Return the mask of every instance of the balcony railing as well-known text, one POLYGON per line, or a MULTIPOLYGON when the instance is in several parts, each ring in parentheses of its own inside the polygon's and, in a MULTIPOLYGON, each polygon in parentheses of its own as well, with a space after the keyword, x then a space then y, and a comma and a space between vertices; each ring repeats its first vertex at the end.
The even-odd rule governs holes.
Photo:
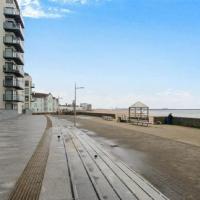
POLYGON ((12 7, 5 7, 4 9, 4 13, 5 17, 7 17, 11 18, 11 17, 15 19, 17 22, 21 24, 24 29, 24 22, 21 14, 19 9, 16 9, 12 7))
POLYGON ((35 84, 33 82, 31 85, 31 88, 35 88, 35 84))
POLYGON ((24 39, 24 37, 23 30, 20 24, 18 24, 13 20, 11 21, 5 21, 4 24, 4 28, 6 31, 13 32, 18 36, 22 38, 20 39, 24 39))
POLYGON ((17 79, 12 79, 14 80, 4 80, 4 87, 10 87, 20 89, 22 89, 23 91, 24 87, 24 82, 17 79))
POLYGON ((4 73, 12 73, 19 77, 24 77, 24 73, 23 66, 19 65, 16 65, 12 63, 5 63, 4 68, 4 73))
POLYGON ((9 101, 20 102, 24 102, 24 96, 15 94, 4 94, 3 97, 4 101, 9 101))
POLYGON ((11 35, 7 35, 5 36, 4 37, 4 44, 6 44, 8 46, 14 46, 18 51, 23 52, 24 52, 24 42, 19 38, 15 37, 11 35))
POLYGON ((17 63, 15 64, 24 65, 24 60, 23 53, 18 53, 20 52, 15 51, 12 49, 7 49, 9 50, 5 50, 4 53, 4 57, 5 59, 9 59, 10 60, 11 59, 15 61, 17 63))

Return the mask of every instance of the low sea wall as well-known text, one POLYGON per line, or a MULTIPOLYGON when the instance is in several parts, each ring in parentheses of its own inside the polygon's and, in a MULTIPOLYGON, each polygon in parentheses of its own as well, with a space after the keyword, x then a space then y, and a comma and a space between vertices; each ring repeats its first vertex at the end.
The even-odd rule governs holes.
MULTIPOLYGON (((84 115, 98 117, 108 116, 113 118, 116 119, 116 114, 109 113, 105 113, 91 112, 82 112, 78 111, 77 114, 78 115, 84 115)), ((63 114, 68 115, 72 115, 75 113, 71 112, 66 112, 63 114)))
POLYGON ((32 113, 32 115, 57 115, 59 113, 53 112, 39 112, 35 113, 32 113))
MULTIPOLYGON (((84 115, 88 116, 99 117, 108 116, 113 118, 116 119, 116 114, 109 113, 105 113, 89 112, 85 112, 77 111, 76 114, 79 115, 84 115)), ((60 113, 50 112, 51 113, 47 112, 44 112, 40 113, 31 113, 34 115, 74 115, 74 112, 64 112, 60 113)))
MULTIPOLYGON (((172 125, 176 125, 189 127, 200 128, 200 118, 194 118, 178 117, 173 117, 172 124, 172 125)), ((167 124, 167 117, 154 117, 154 124, 167 124)))

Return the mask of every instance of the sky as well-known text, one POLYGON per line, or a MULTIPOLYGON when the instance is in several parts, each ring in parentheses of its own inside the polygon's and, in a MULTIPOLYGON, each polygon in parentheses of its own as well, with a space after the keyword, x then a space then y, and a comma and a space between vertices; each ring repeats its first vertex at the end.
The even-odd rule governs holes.
POLYGON ((78 103, 83 102, 92 103, 94 108, 125 108, 137 101, 141 101, 153 108, 200 108, 200 54, 200 0, 194 0, 19 0, 25 22, 25 70, 31 75, 36 86, 35 91, 40 92, 50 92, 57 97, 62 97, 61 103, 71 103, 74 97, 74 83, 85 88, 77 91, 78 103))

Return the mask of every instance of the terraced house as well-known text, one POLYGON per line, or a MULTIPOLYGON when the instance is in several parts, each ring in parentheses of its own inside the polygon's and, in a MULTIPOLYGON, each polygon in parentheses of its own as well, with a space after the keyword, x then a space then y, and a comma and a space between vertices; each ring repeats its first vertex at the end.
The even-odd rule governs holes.
POLYGON ((17 110, 20 114, 24 107, 24 74, 23 70, 24 60, 23 56, 24 52, 24 33, 23 35, 24 23, 20 11, 19 6, 17 0, 0 0, 0 36, 1 40, 0 41, 0 109, 17 110))
POLYGON ((58 98, 52 97, 54 96, 50 93, 46 94, 47 93, 33 93, 32 95, 33 101, 31 105, 32 105, 32 112, 35 113, 48 113, 57 112, 59 108, 59 102, 58 98))

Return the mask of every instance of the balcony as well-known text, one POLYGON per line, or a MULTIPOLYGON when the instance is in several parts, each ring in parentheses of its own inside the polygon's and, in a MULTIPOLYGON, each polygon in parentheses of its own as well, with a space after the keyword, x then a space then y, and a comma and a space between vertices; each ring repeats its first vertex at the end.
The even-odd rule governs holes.
POLYGON ((17 79, 12 79, 14 80, 4 80, 4 87, 11 88, 15 88, 20 90, 24 90, 24 82, 17 79))
POLYGON ((20 23, 23 28, 24 28, 24 22, 21 14, 19 9, 16 9, 12 7, 5 7, 4 10, 4 16, 9 18, 13 18, 19 23, 20 23))
POLYGON ((15 47, 17 51, 24 53, 24 43, 21 39, 16 37, 12 35, 5 35, 4 38, 4 44, 8 46, 13 46, 15 47))
POLYGON ((6 48, 6 50, 4 52, 4 57, 5 59, 14 60, 16 64, 20 65, 24 65, 24 60, 23 53, 20 53, 16 51, 11 48, 6 48))
POLYGON ((8 20, 4 22, 4 30, 10 32, 14 32, 16 35, 17 36, 21 38, 23 40, 24 40, 24 36, 22 27, 21 26, 21 25, 16 23, 15 20, 9 20, 8 22, 8 20))
POLYGON ((3 97, 4 102, 5 101, 16 102, 24 102, 24 96, 15 94, 4 94, 3 97))
POLYGON ((31 86, 31 88, 35 88, 35 84, 32 83, 31 86))
POLYGON ((6 62, 3 69, 4 69, 4 73, 10 73, 14 74, 18 77, 19 77, 23 78, 24 76, 23 66, 19 65, 15 65, 14 63, 10 62, 6 62))

